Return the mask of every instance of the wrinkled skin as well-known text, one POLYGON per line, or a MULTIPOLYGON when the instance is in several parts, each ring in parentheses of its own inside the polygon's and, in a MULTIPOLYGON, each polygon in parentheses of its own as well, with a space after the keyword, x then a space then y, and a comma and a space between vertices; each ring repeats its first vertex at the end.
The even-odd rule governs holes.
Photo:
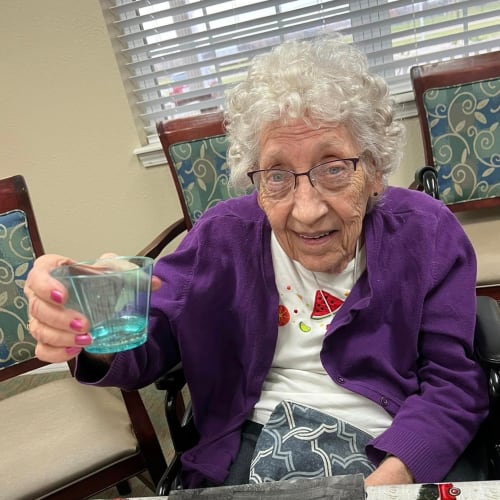
MULTIPOLYGON (((297 178, 296 190, 283 200, 277 201, 266 196, 265 190, 259 193, 259 204, 266 214, 277 239, 287 255, 311 271, 337 273, 343 271, 354 255, 356 243, 362 232, 362 224, 369 198, 375 192, 379 193, 384 189, 379 175, 369 179, 360 160, 351 183, 342 193, 326 196, 317 191, 305 176, 297 178)), ((356 157, 361 153, 355 141, 344 126, 332 124, 318 124, 313 129, 301 120, 295 120, 286 125, 274 124, 267 126, 261 135, 259 169, 279 168, 300 173, 305 172, 315 166, 328 160, 356 157)))

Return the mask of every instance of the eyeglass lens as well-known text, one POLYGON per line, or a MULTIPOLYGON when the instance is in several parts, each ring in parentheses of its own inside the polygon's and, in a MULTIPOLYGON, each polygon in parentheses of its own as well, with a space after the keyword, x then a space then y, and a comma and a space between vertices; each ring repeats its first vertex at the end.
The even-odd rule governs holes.
POLYGON ((259 191, 265 191, 267 194, 276 198, 283 198, 295 189, 298 181, 296 177, 307 176, 312 185, 319 191, 325 194, 337 193, 343 190, 349 185, 356 166, 357 158, 355 159, 346 159, 330 161, 316 166, 312 168, 307 172, 298 174, 292 171, 276 169, 260 170, 250 173, 253 182, 259 191))

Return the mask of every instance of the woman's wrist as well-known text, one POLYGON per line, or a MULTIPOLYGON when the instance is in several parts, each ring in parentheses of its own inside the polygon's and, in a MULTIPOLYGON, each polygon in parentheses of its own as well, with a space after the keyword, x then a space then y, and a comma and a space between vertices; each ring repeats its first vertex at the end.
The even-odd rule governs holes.
POLYGON ((398 458, 391 454, 387 454, 378 467, 371 475, 366 478, 365 482, 366 486, 386 485, 395 484, 410 484, 415 482, 412 474, 408 467, 398 458))

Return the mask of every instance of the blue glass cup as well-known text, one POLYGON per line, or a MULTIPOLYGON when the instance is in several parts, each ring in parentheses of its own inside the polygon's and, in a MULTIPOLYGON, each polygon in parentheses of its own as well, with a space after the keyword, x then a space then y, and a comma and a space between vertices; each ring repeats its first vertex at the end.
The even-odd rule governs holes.
POLYGON ((68 291, 68 300, 65 306, 80 312, 89 319, 92 343, 84 348, 87 352, 99 354, 114 353, 132 349, 141 345, 147 340, 147 333, 153 262, 152 258, 135 256, 130 257, 116 256, 60 266, 52 271, 51 275, 63 284, 68 291))

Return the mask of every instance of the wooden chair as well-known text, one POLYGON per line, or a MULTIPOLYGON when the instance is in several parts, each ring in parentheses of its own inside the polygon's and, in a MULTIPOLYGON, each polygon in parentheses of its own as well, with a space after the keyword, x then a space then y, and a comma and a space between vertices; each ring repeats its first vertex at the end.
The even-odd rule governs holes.
MULTIPOLYGON (((140 395, 137 391, 128 392, 81 385, 68 375, 25 390, 0 401, 0 419, 2 423, 2 466, 0 472, 1 498, 48 498, 53 499, 88 498, 116 484, 125 493, 128 479, 137 475, 154 490, 166 468, 166 463, 155 432, 140 395)), ((35 342, 27 330, 28 306, 23 291, 24 283, 35 258, 44 252, 24 177, 18 175, 0 180, 0 297, 0 394, 4 383, 47 364, 35 358, 35 342)))
MULTIPOLYGON (((139 253, 156 258, 168 244, 185 231, 189 230, 204 209, 200 199, 201 186, 206 187, 208 182, 209 187, 216 177, 215 168, 222 170, 225 166, 225 150, 227 146, 225 139, 225 132, 222 112, 217 112, 170 120, 161 121, 157 122, 157 132, 175 185, 182 211, 183 217, 166 228, 139 253), (193 161, 207 157, 211 165, 208 171, 213 179, 204 181, 203 175, 196 178, 196 183, 192 180, 195 175, 194 171, 183 172, 191 168, 193 161)), ((206 199, 210 196, 210 192, 201 197, 206 199)), ((218 178, 227 180, 227 176, 218 178)), ((205 209, 209 204, 205 200, 205 209)))
POLYGON ((457 215, 474 246, 478 260, 477 295, 489 295, 500 301, 500 267, 498 259, 498 246, 500 230, 500 128, 497 123, 500 106, 500 51, 414 67, 410 71, 413 86, 424 145, 426 165, 434 168, 437 173, 437 196, 457 215))
POLYGON ((154 256, 158 255, 162 248, 185 230, 189 230, 204 211, 220 201, 250 192, 238 190, 229 185, 229 171, 226 161, 227 143, 222 112, 217 112, 157 122, 157 130, 169 167, 183 213, 183 219, 177 221, 168 228, 148 247, 144 250, 154 256))
POLYGON ((203 211, 221 198, 214 188, 217 183, 227 182, 228 175, 225 157, 227 146, 222 112, 219 112, 157 122, 157 130, 168 164, 181 206, 187 231, 191 228, 193 224, 203 211))

